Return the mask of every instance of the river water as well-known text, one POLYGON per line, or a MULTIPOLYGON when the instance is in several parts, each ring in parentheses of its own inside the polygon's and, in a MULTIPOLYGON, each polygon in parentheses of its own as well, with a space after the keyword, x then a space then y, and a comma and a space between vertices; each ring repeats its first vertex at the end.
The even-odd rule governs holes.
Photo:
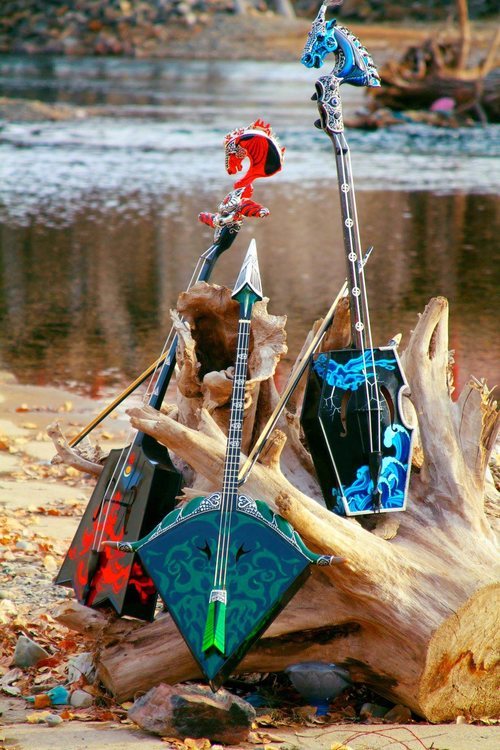
MULTIPOLYGON (((288 315, 289 363, 294 360, 313 321, 324 314, 345 276, 334 158, 328 138, 312 126, 317 114, 310 97, 317 74, 292 63, 102 59, 32 58, 5 56, 0 57, 0 95, 81 106, 76 120, 58 122, 0 123, 0 368, 12 371, 22 382, 64 384, 90 393, 116 389, 137 374, 158 355, 169 326, 169 312, 190 277, 198 256, 211 242, 211 232, 196 221, 199 210, 213 211, 233 184, 224 170, 222 142, 225 132, 261 117, 272 124, 287 152, 282 174, 255 184, 255 199, 271 209, 268 219, 247 221, 231 251, 220 259, 212 281, 232 286, 251 236, 257 239, 264 289, 271 313, 288 315)), ((500 127, 441 129, 407 124, 373 132, 350 129, 346 134, 351 147, 362 242, 376 247, 366 268, 374 341, 382 345, 401 330, 404 344, 430 297, 443 294, 450 300, 450 347, 454 349, 460 387, 472 374, 493 384, 498 380, 498 264, 500 161, 500 127)), ((363 105, 363 91, 344 86, 344 111, 349 115, 363 105)))

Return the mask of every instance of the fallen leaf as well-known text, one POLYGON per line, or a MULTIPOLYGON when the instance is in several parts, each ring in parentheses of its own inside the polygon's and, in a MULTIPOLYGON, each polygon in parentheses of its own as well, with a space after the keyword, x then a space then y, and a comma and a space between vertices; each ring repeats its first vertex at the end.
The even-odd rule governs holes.
POLYGON ((305 706, 296 707, 295 712, 299 718, 305 721, 312 722, 316 723, 317 711, 316 707, 307 705, 305 706))
POLYGON ((200 738, 196 739, 187 737, 184 741, 184 747, 188 750, 210 750, 212 746, 210 741, 206 738, 200 738))
POLYGON ((248 740, 250 742, 253 744, 274 743, 285 742, 285 738, 274 736, 266 732, 255 731, 257 732, 250 732, 248 740))
POLYGON ((43 711, 39 712, 35 712, 28 714, 26 718, 27 722, 31 724, 44 723, 46 718, 50 715, 50 711, 43 711))
POLYGON ((273 715, 262 715, 257 717, 254 723, 258 726, 265 726, 276 727, 277 725, 275 719, 271 716, 273 715))
POLYGON ((9 686, 3 686, 0 688, 5 694, 13 696, 17 696, 21 694, 21 689, 17 687, 9 686))

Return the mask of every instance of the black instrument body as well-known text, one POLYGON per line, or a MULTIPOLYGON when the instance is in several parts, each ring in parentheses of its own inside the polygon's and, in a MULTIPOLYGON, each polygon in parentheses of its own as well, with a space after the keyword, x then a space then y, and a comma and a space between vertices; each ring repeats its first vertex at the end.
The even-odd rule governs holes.
POLYGON ((344 371, 359 363, 361 353, 356 349, 338 350, 315 355, 312 359, 302 412, 301 421, 326 505, 331 510, 340 515, 358 515, 380 511, 404 510, 406 506, 412 443, 410 426, 404 420, 398 399, 408 389, 395 347, 381 347, 372 350, 376 368, 376 385, 370 388, 368 398, 363 384, 353 388, 355 376, 334 379, 328 371, 328 364, 340 365, 344 371), (370 465, 371 451, 369 437, 370 430, 376 435, 380 429, 380 452, 375 452, 375 465, 370 465), (375 481, 381 494, 374 497, 375 481))
POLYGON ((137 555, 130 555, 108 548, 98 552, 97 566, 89 586, 88 569, 96 532, 106 538, 119 538, 123 541, 133 540, 145 535, 161 521, 163 517, 173 509, 182 486, 182 475, 173 467, 167 448, 140 432, 133 444, 126 451, 133 463, 127 463, 118 476, 116 470, 124 452, 119 449, 111 450, 57 577, 55 583, 73 587, 78 601, 94 607, 108 603, 119 613, 147 620, 153 620, 157 599, 156 589, 137 555), (99 525, 99 518, 104 496, 107 490, 117 497, 109 502, 109 514, 103 516, 99 525), (133 469, 124 476, 129 466, 133 469))

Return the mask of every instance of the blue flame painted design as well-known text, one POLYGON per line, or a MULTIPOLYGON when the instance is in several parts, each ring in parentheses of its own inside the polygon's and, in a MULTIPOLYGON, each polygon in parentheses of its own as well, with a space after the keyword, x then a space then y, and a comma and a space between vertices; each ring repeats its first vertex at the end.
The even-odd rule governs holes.
MULTIPOLYGON (((381 494, 380 501, 382 510, 400 508, 404 506, 406 483, 411 442, 410 433, 401 425, 390 425, 385 429, 383 439, 384 446, 394 450, 395 456, 383 456, 378 484, 378 488, 381 494)), ((373 483, 371 479, 368 465, 363 465, 357 471, 355 480, 349 487, 345 487, 343 496, 349 507, 351 513, 367 511, 372 510, 372 501, 373 483)), ((333 511, 339 515, 346 515, 341 491, 335 487, 332 491, 334 502, 333 511)))
MULTIPOLYGON (((341 364, 333 358, 329 358, 327 354, 320 354, 314 363, 313 367, 315 371, 322 379, 326 379, 328 385, 346 390, 356 391, 370 376, 374 363, 373 349, 367 349, 364 355, 351 359, 345 364, 341 364)), ((384 359, 377 359, 375 363, 377 367, 383 368, 387 370, 396 370, 396 361, 393 357, 384 359)))

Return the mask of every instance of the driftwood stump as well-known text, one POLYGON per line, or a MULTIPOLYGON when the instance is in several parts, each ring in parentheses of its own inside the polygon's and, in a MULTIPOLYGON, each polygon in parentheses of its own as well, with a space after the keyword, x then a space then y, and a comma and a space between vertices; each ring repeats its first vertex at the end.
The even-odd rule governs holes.
MULTIPOLYGON (((499 598, 496 538, 485 510, 485 473, 499 427, 498 411, 485 385, 473 380, 453 402, 448 357, 448 304, 444 298, 432 299, 416 325, 402 358, 418 423, 419 441, 406 512, 370 518, 362 524, 333 514, 324 508, 309 457, 301 442, 299 432, 300 389, 295 395, 292 411, 286 414, 245 485, 245 492, 277 509, 315 550, 347 558, 343 565, 314 569, 311 577, 240 664, 237 671, 278 671, 291 664, 310 659, 335 662, 349 669, 353 678, 432 721, 447 721, 461 714, 476 718, 498 713, 498 610, 499 598)), ((132 425, 156 438, 191 467, 193 488, 185 493, 190 497, 220 486, 225 452, 224 421, 230 396, 231 354, 236 326, 231 326, 231 299, 219 288, 201 284, 180 299, 180 308, 189 325, 179 323, 179 403, 162 414, 148 407, 130 410, 132 425), (210 331, 211 346, 205 348, 203 330, 210 331)), ((124 623, 120 630, 105 616, 89 618, 87 608, 68 604, 59 617, 71 627, 98 634, 97 666, 103 683, 121 701, 164 681, 172 683, 201 676, 198 669, 168 613, 150 624, 124 623)), ((284 349, 284 319, 266 315, 265 302, 253 325, 245 431, 247 451, 278 398, 271 376, 284 349)), ((346 331, 344 307, 335 319, 330 338, 342 342, 346 331)))
POLYGON ((452 115, 471 114, 481 121, 499 122, 500 116, 500 99, 498 87, 499 70, 498 65, 498 49, 500 45, 500 29, 492 36, 488 51, 479 65, 471 65, 469 61, 471 38, 469 26, 464 24, 459 40, 451 40, 444 34, 427 39, 419 46, 410 47, 400 61, 390 60, 380 69, 383 86, 369 91, 376 104, 396 110, 429 110, 432 104, 443 97, 452 98, 456 104, 453 111, 448 113, 450 125, 454 122, 452 115))

